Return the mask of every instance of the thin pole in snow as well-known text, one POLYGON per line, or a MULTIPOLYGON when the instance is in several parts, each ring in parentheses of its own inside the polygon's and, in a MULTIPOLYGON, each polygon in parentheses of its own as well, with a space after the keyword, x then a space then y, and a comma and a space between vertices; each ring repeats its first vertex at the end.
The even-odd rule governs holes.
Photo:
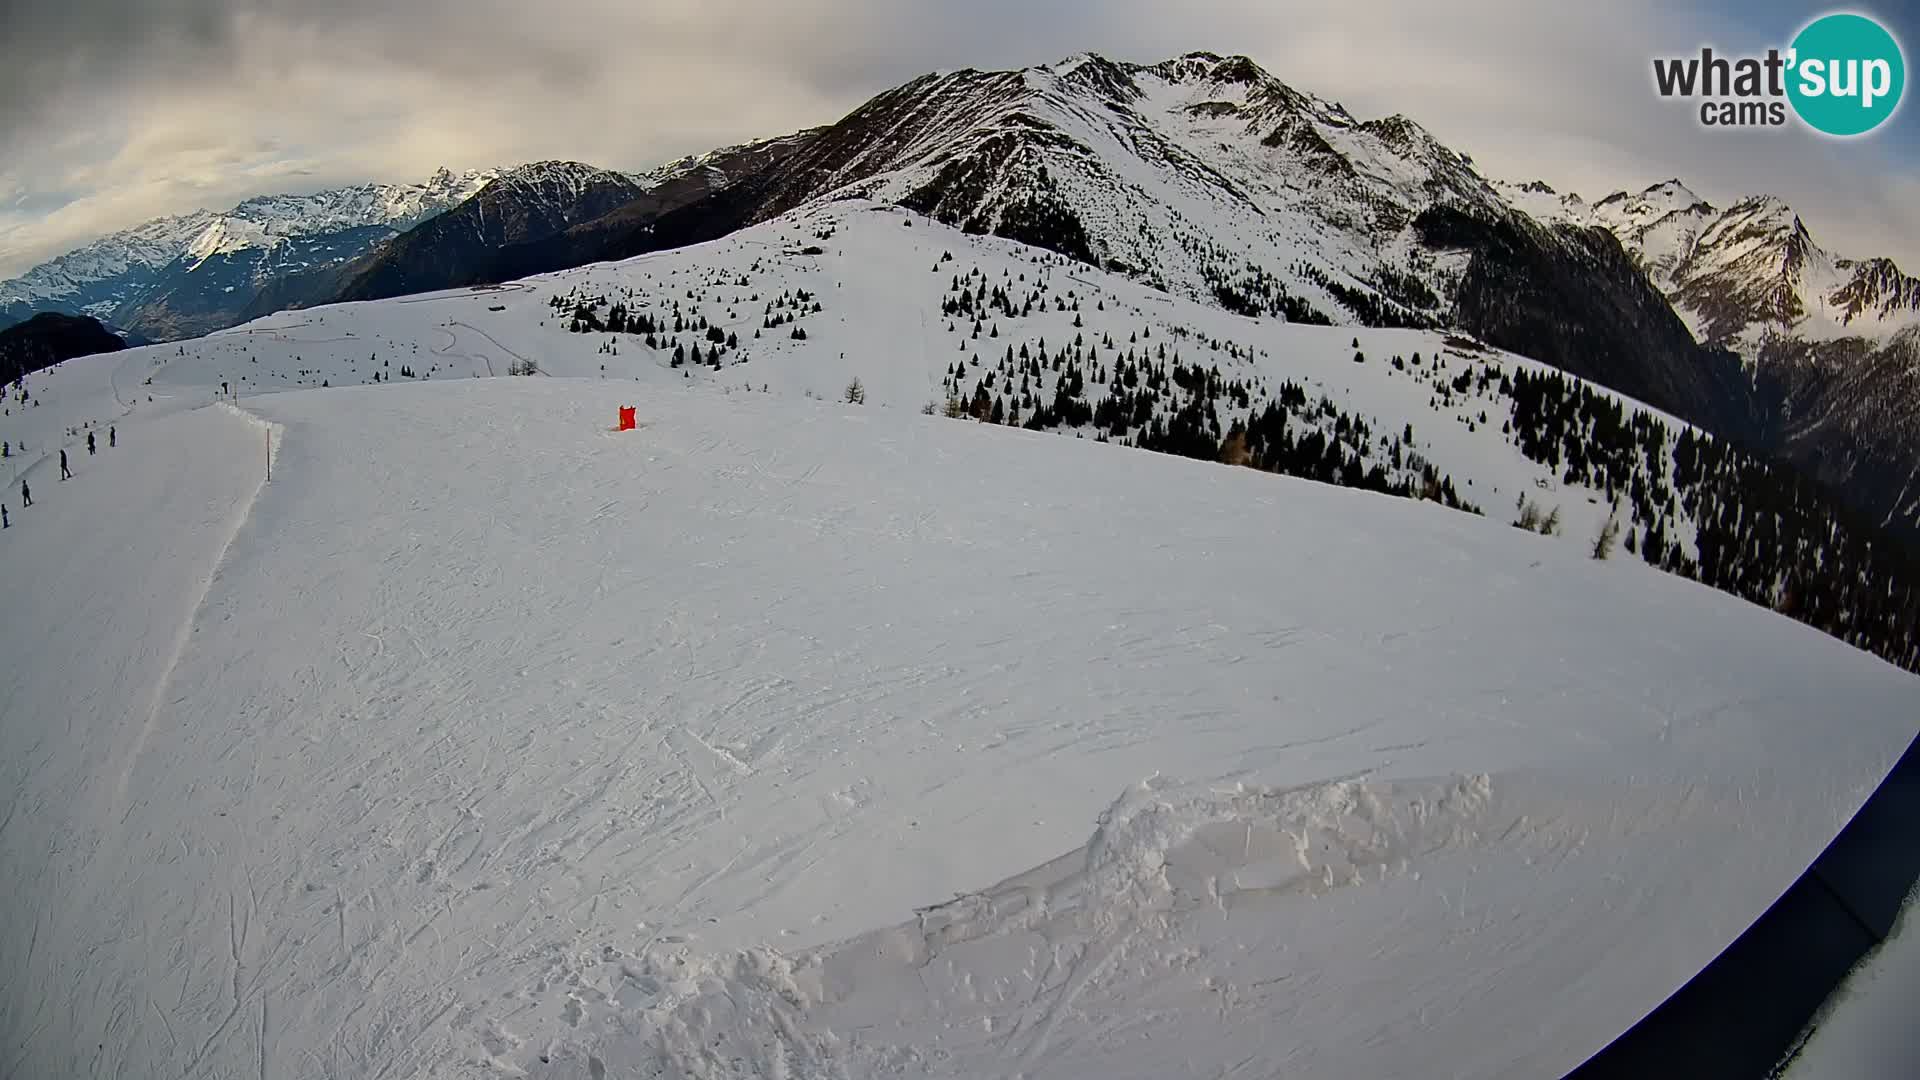
POLYGON ((266 478, 267 482, 271 482, 271 428, 263 429, 266 454, 266 478))

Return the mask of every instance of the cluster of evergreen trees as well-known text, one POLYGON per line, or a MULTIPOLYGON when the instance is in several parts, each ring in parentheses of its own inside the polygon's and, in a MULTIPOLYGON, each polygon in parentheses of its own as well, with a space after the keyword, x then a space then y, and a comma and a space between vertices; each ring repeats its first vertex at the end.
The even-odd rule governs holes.
POLYGON ((1362 324, 1371 327, 1427 328, 1436 324, 1433 319, 1410 310, 1369 290, 1348 284, 1328 274, 1319 267, 1297 259, 1290 269, 1293 273, 1325 290, 1343 307, 1354 314, 1362 324))
MULTIPOLYGON (((577 289, 549 297, 549 308, 566 318, 569 332, 637 336, 648 350, 668 354, 671 367, 706 365, 719 370, 724 356, 740 347, 739 333, 709 319, 699 308, 707 293, 688 289, 686 308, 678 297, 654 306, 648 297, 627 289, 621 298, 611 299, 605 294, 588 293, 577 289)), ((805 341, 805 330, 797 324, 803 317, 825 311, 817 295, 805 289, 792 289, 762 302, 758 293, 732 297, 726 305, 728 326, 741 324, 740 303, 763 303, 761 327, 752 332, 756 339, 766 330, 789 327, 788 337, 805 341)), ((603 354, 618 355, 617 345, 609 341, 599 349, 603 354)), ((746 276, 726 283, 746 289, 746 276)))
POLYGON ((1441 300, 1417 273, 1411 270, 1400 270, 1390 266, 1383 265, 1376 268, 1372 276, 1371 283, 1383 296, 1407 309, 1418 312, 1437 312, 1441 307, 1441 300))
MULTIPOLYGON (((1412 428, 1378 437, 1366 419, 1341 409, 1329 398, 1310 399, 1304 387, 1290 381, 1270 391, 1259 378, 1228 377, 1217 365, 1190 364, 1164 342, 1154 343, 1150 324, 1131 334, 1124 348, 1109 333, 1094 343, 1078 332, 1070 343, 1050 349, 1045 339, 1008 345, 992 365, 983 365, 978 356, 951 364, 944 377, 948 415, 1039 430, 1075 430, 1105 441, 1198 459, 1218 461, 1405 497, 1429 499, 1457 509, 1480 513, 1414 446, 1412 428)), ((1229 342, 1207 339, 1204 345, 1238 359, 1253 354, 1229 342)))
MULTIPOLYGON (((1307 299, 1294 293, 1279 276, 1250 259, 1236 259, 1213 241, 1188 242, 1188 252, 1196 260, 1201 281, 1214 301, 1230 312, 1251 317, 1275 318, 1299 324, 1333 325, 1333 319, 1307 299)), ((1438 324, 1428 312, 1438 309, 1439 299, 1414 273, 1383 266, 1376 269, 1371 289, 1346 283, 1305 260, 1296 260, 1287 268, 1295 278, 1315 284, 1366 326, 1428 328, 1438 324)))
POLYGON ((1428 500, 1478 515, 1483 511, 1460 495, 1451 477, 1442 473, 1413 447, 1412 427, 1376 440, 1366 420, 1345 412, 1326 397, 1310 404, 1304 390, 1293 382, 1282 384, 1280 394, 1242 424, 1237 420, 1221 449, 1220 459, 1283 474, 1409 498, 1428 500))
POLYGON ((1641 409, 1628 414, 1621 402, 1557 372, 1520 372, 1501 381, 1511 400, 1511 435, 1522 454, 1561 473, 1566 481, 1598 488, 1626 509, 1625 548, 1655 566, 1771 608, 1913 671, 1920 668, 1920 566, 1900 543, 1838 505, 1801 474, 1730 444, 1672 424, 1641 409))
MULTIPOLYGON (((1063 294, 1052 291, 1050 275, 1038 272, 1030 284, 1025 272, 1015 275, 1010 271, 1003 272, 1001 280, 991 282, 983 271, 975 267, 963 274, 954 274, 941 300, 941 311, 950 321, 947 329, 952 330, 956 321, 973 323, 974 335, 978 336, 981 320, 998 318, 1013 319, 1031 317, 1036 314, 1080 312, 1080 299, 1072 289, 1063 294)), ((949 254, 942 257, 942 263, 952 260, 949 254)))
POLYGON ((1195 265, 1204 288, 1216 303, 1227 310, 1244 316, 1276 318, 1293 323, 1332 326, 1332 319, 1304 298, 1294 295, 1275 274, 1252 260, 1232 252, 1207 235, 1176 227, 1175 240, 1195 265))
MULTIPOLYGON (((1172 350, 1147 322, 1118 344, 1110 331, 1090 341, 1081 313, 1084 300, 1093 299, 1092 310, 1106 311, 1106 299, 1053 291, 1044 272, 1030 284, 1024 274, 993 280, 977 268, 952 275, 940 303, 949 331, 963 337, 958 350, 967 355, 949 366, 943 378, 946 415, 1040 430, 1071 430, 1104 441, 1207 460, 1223 460, 1269 471, 1440 503, 1478 514, 1482 510, 1461 496, 1454 483, 1414 449, 1412 430, 1376 437, 1364 417, 1344 411, 1326 397, 1310 401, 1303 387, 1290 382, 1271 390, 1257 374, 1230 378, 1216 364, 1191 363, 1182 358, 1177 342, 1188 339, 1233 361, 1251 362, 1255 350, 1174 327, 1172 350), (1050 347, 1045 339, 1000 345, 1001 323, 1047 313, 1074 313, 1072 342, 1050 347), (982 354, 1000 356, 983 366, 982 354)), ((1250 261, 1242 272, 1219 286, 1260 298, 1252 314, 1278 314, 1298 322, 1328 322, 1325 316, 1287 295, 1279 280, 1250 261)), ((1203 245, 1195 254, 1217 268, 1225 253, 1203 245)), ((932 268, 937 274, 952 257, 947 253, 932 268)))
MULTIPOLYGON (((1314 325, 1334 325, 1332 316, 1290 287, 1282 277, 1241 252, 1231 251, 1208 234, 1187 229, 1182 217, 1176 210, 1170 237, 1196 268, 1205 292, 1215 303, 1236 314, 1314 325)), ((1375 266, 1363 282, 1349 282, 1304 259, 1293 260, 1285 271, 1294 281, 1314 285, 1364 325, 1371 327, 1428 328, 1439 326, 1442 301, 1422 276, 1432 274, 1431 259, 1415 251, 1407 269, 1384 264, 1375 266)), ((1269 231, 1263 239, 1275 248, 1291 247, 1290 239, 1269 231)), ((1164 282, 1156 271, 1141 280, 1164 291, 1164 282)), ((1142 237, 1151 246, 1165 246, 1165 239, 1142 237)), ((1400 214, 1396 207, 1383 206, 1375 209, 1400 214)))
POLYGON ((1280 318, 1288 322, 1317 325, 1332 325, 1332 319, 1304 299, 1291 294, 1280 280, 1261 266, 1248 262, 1242 272, 1232 275, 1221 274, 1212 263, 1202 267, 1202 277, 1216 302, 1229 311, 1246 316, 1280 318))

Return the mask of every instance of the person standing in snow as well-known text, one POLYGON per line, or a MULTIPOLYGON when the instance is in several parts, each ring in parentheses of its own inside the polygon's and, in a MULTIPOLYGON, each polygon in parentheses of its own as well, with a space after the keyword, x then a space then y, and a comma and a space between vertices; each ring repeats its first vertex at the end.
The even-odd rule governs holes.
POLYGON ((0 504, 0 529, 10 528, 10 524, 6 508, 4 504, 0 504))
POLYGON ((21 492, 23 503, 23 507, 31 507, 33 503, 31 496, 30 488, 24 477, 21 482, 21 492))
POLYGON ((117 428, 110 425, 109 438, 109 446, 112 448, 117 446, 117 428))
POLYGON ((61 479, 62 481, 72 478, 73 475, 70 470, 66 451, 63 448, 60 452, 60 459, 61 479))
POLYGON ((94 433, 89 431, 87 438, 87 447, 90 457, 96 453, 96 445, 94 433))

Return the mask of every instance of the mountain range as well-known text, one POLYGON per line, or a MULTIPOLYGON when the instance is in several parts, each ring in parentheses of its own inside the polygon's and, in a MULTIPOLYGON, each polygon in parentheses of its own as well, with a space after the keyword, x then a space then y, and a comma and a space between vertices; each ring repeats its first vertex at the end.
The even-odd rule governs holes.
POLYGON ((1284 84, 1247 58, 1196 52, 1157 64, 1129 64, 1090 54, 1026 70, 936 72, 881 94, 831 125, 670 163, 637 176, 562 161, 433 178, 425 184, 251 199, 225 214, 202 213, 147 223, 47 263, 0 287, 0 311, 76 310, 160 340, 205 332, 282 309, 496 282, 716 239, 811 203, 858 198, 893 204, 945 223, 1027 244, 1252 318, 1341 325, 1452 328, 1606 385, 1725 437, 1792 461, 1881 525, 1920 534, 1920 283, 1885 258, 1847 258, 1826 251, 1787 205, 1762 195, 1717 208, 1676 180, 1591 201, 1539 184, 1491 180, 1407 116, 1359 119, 1340 105, 1284 84))
POLYGON ((353 258, 431 216, 468 200, 498 174, 486 171, 456 174, 443 169, 421 184, 367 184, 300 195, 268 195, 251 198, 224 212, 202 211, 157 219, 103 238, 34 267, 16 279, 0 283, 0 316, 18 320, 44 309, 88 315, 156 340, 193 336, 236 323, 258 289, 273 280, 353 258))

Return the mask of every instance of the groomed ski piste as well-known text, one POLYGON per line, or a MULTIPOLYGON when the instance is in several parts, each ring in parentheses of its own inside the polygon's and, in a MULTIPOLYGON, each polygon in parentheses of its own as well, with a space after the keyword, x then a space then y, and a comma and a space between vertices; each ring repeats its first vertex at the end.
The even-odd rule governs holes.
MULTIPOLYGON (((1624 558, 1605 562, 1491 516, 1072 438, 918 414, 948 360, 921 361, 903 309, 822 305, 808 337, 699 374, 548 324, 561 275, 499 289, 290 313, 203 340, 75 360, 28 379, 35 405, 8 404, 9 474, 0 621, 0 1075, 241 1077, 1538 1076, 1562 1074, 1627 1028, 1710 961, 1808 867, 1916 735, 1920 682, 1808 627, 1624 558), (440 371, 403 385, 359 386, 372 356, 440 371), (84 453, 85 424, 115 425, 117 446, 84 453), (866 406, 828 400, 855 374, 872 388, 866 406), (60 483, 51 455, 65 443, 77 476, 60 483), (505 364, 530 358, 546 376, 506 377, 505 364), (621 405, 638 408, 638 430, 611 431, 621 405)), ((1346 357, 1395 333, 1235 322, 1339 393, 1386 414, 1398 377, 1346 357)), ((1489 429, 1436 422, 1433 458, 1476 489, 1547 490, 1489 429)), ((752 232, 710 248, 569 273, 631 280, 766 238, 752 232)), ((919 275, 959 234, 883 221, 919 275)), ((1116 297, 1126 284, 1078 270, 1116 297)), ((883 264, 861 280, 906 280, 883 264)))

